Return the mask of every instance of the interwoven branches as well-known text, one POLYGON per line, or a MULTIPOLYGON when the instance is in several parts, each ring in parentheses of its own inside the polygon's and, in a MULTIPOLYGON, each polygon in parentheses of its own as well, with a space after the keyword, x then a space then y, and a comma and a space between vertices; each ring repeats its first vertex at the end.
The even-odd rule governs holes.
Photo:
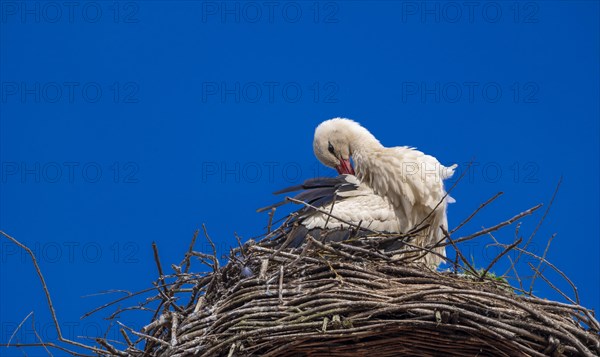
MULTIPOLYGON (((246 245, 237 251, 235 259, 204 281, 200 289, 206 291, 194 306, 190 306, 183 314, 172 310, 162 315, 160 322, 149 327, 145 332, 166 342, 149 344, 145 352, 157 356, 247 356, 307 355, 312 356, 355 356, 376 352, 382 356, 396 356, 400 353, 424 356, 444 355, 465 356, 484 355, 504 356, 525 355, 535 356, 566 355, 594 356, 600 353, 599 325, 588 310, 580 306, 548 301, 516 293, 504 282, 456 272, 437 272, 399 260, 394 260, 391 254, 373 251, 348 244, 326 244, 312 240, 302 251, 279 251, 265 246, 264 242, 246 245), (176 338, 173 337, 173 321, 177 321, 176 338)), ((142 356, 142 352, 130 349, 129 353, 142 356)))
MULTIPOLYGON (((550 301, 533 296, 516 274, 516 262, 522 255, 536 258, 537 264, 529 264, 534 273, 533 280, 539 277, 554 287, 541 273, 546 268, 561 272, 545 258, 548 248, 540 257, 526 250, 531 237, 523 245, 521 237, 510 243, 499 243, 492 233, 525 217, 541 207, 536 206, 496 225, 462 237, 452 237, 456 230, 446 233, 446 240, 424 249, 410 244, 411 238, 418 230, 400 236, 371 234, 356 236, 347 241, 324 243, 309 236, 305 245, 295 250, 279 249, 289 227, 287 222, 261 240, 248 242, 232 250, 222 267, 211 239, 204 228, 204 235, 214 249, 210 254, 195 251, 196 233, 183 260, 177 265, 172 265, 173 274, 166 274, 155 245, 155 259, 159 275, 153 288, 121 298, 88 313, 85 317, 135 296, 146 295, 147 299, 138 306, 117 309, 109 316, 118 326, 124 340, 115 342, 96 336, 96 347, 63 339, 61 344, 41 342, 36 345, 67 350, 64 344, 84 348, 97 355, 140 356, 274 356, 284 355, 329 356, 366 356, 376 352, 378 356, 416 355, 481 356, 596 356, 600 354, 600 325, 590 310, 580 306, 574 285, 574 296, 561 292, 569 303, 550 301), (488 266, 478 269, 461 253, 461 243, 488 235, 501 250, 488 266), (449 245, 455 248, 456 257, 446 262, 452 268, 442 272, 414 263, 424 254, 431 254, 436 245, 449 245), (149 324, 140 330, 134 330, 115 321, 121 312, 137 308, 152 311, 149 324), (498 260, 511 258, 507 252, 518 252, 509 270, 514 271, 519 286, 510 286, 507 281, 489 273, 498 260), (400 239, 405 243, 402 249, 389 253, 377 248, 391 239, 400 239), (193 273, 193 261, 202 262, 209 270, 204 273, 193 273)), ((480 206, 466 221, 499 195, 480 206)), ((71 350, 73 355, 85 355, 71 350)), ((51 298, 47 295, 51 311, 51 298)))

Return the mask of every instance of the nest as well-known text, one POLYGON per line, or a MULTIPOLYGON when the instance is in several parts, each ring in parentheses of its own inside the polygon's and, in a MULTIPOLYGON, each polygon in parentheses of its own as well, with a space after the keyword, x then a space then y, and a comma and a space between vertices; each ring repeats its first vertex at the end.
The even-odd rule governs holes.
POLYGON ((278 250, 270 240, 257 243, 251 242, 233 252, 227 265, 219 269, 214 257, 192 252, 215 268, 214 272, 197 279, 192 298, 186 307, 166 311, 142 330, 147 339, 144 352, 130 349, 126 353, 136 356, 365 356, 375 353, 379 356, 413 355, 418 356, 505 356, 594 356, 600 353, 599 325, 589 311, 579 306, 549 301, 517 293, 505 281, 476 273, 461 273, 457 271, 437 272, 419 264, 413 264, 414 254, 401 256, 364 247, 387 237, 365 237, 354 243, 322 243, 308 236, 309 243, 300 250, 278 250))
MULTIPOLYGON (((197 231, 180 265, 172 265, 173 274, 164 274, 157 247, 153 245, 159 277, 152 288, 144 292, 156 292, 137 306, 117 309, 108 319, 119 325, 124 342, 97 337, 95 347, 62 338, 58 325, 59 341, 80 348, 85 348, 100 356, 178 356, 369 356, 375 354, 379 357, 404 355, 421 356, 600 356, 600 326, 592 311, 581 306, 574 286, 575 299, 559 291, 569 301, 564 303, 539 298, 524 289, 519 279, 519 287, 509 285, 506 280, 489 273, 494 264, 508 252, 519 252, 512 268, 522 254, 538 259, 537 267, 529 263, 535 275, 554 287, 542 274, 544 268, 554 269, 572 284, 559 270, 544 258, 530 253, 526 249, 537 228, 525 244, 519 238, 512 244, 500 244, 491 233, 528 215, 541 206, 536 206, 494 226, 454 240, 451 235, 475 215, 490 199, 454 230, 446 233, 445 241, 423 249, 410 243, 417 231, 403 235, 358 234, 360 226, 351 238, 342 242, 322 242, 308 235, 305 244, 296 249, 282 249, 291 227, 288 222, 259 241, 252 240, 231 250, 225 265, 221 266, 213 242, 204 228, 204 232, 213 249, 213 255, 194 251, 197 231), (482 236, 492 236, 496 246, 504 248, 485 269, 475 269, 461 253, 459 244, 482 236), (451 268, 445 271, 438 271, 420 263, 426 254, 437 254, 435 249, 451 244, 456 254, 455 262, 447 261, 451 268), (154 312, 150 323, 140 330, 135 330, 116 321, 120 313, 136 309, 154 312), (404 243, 399 250, 387 252, 379 248, 391 240, 400 240, 404 243), (191 265, 198 260, 210 268, 207 273, 193 273, 191 265)), ((13 238, 0 232, 30 253, 43 284, 52 314, 56 318, 52 303, 33 253, 13 238)), ((50 342, 37 345, 58 348, 79 356, 85 356, 50 342)), ((126 300, 120 298, 89 313, 83 317, 126 300)))

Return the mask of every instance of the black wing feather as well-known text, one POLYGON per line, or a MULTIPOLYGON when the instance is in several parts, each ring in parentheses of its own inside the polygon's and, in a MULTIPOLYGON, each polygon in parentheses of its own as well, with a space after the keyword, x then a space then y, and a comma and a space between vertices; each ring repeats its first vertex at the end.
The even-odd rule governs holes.
MULTIPOLYGON (((349 175, 342 175, 335 177, 324 177, 308 179, 302 184, 289 187, 276 192, 273 194, 281 194, 303 190, 293 197, 296 199, 308 203, 316 207, 321 207, 332 202, 338 192, 345 192, 357 189, 359 187, 353 182, 348 181, 349 175)), ((257 212, 263 212, 283 205, 291 201, 285 200, 258 209, 257 212)), ((307 206, 305 211, 313 210, 307 206)))
POLYGON ((302 190, 307 190, 315 188, 330 187, 335 187, 340 185, 349 183, 346 179, 348 175, 342 175, 335 177, 320 177, 316 178, 308 179, 299 185, 293 186, 274 192, 275 195, 302 190))

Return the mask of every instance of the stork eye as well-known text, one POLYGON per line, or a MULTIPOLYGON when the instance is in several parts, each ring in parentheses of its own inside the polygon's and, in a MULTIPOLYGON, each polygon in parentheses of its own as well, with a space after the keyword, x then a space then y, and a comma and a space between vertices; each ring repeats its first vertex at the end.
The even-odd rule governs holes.
POLYGON ((335 154, 335 150, 332 144, 329 141, 328 146, 328 150, 331 154, 335 154))

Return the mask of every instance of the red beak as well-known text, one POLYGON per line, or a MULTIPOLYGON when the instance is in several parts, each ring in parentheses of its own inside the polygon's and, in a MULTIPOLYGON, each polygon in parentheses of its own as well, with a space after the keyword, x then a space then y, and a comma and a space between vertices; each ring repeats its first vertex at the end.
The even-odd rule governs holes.
POLYGON ((355 175, 355 172, 349 159, 340 159, 340 163, 336 168, 336 169, 340 175, 344 174, 348 174, 355 175))

